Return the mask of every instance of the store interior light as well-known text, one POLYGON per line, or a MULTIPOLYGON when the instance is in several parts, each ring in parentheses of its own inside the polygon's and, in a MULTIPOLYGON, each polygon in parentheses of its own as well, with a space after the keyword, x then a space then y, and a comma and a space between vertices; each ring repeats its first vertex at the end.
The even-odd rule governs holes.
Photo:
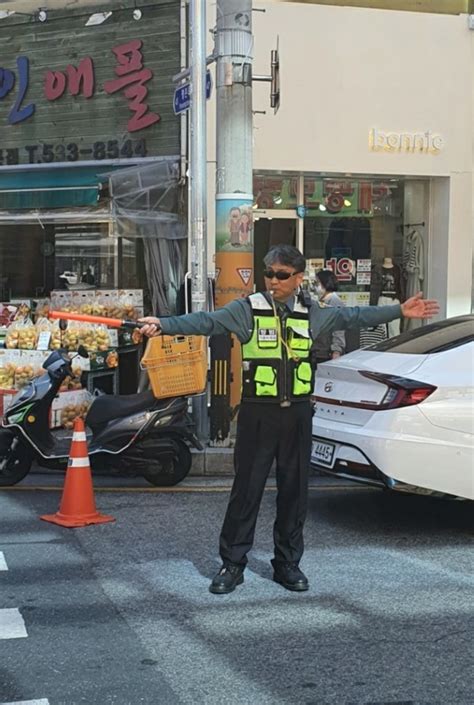
POLYGON ((279 205, 281 204, 283 200, 281 194, 280 194, 273 196, 273 202, 275 205, 279 205))
POLYGON ((318 207, 320 211, 324 211, 323 212, 327 210, 326 206, 322 203, 320 203, 318 207))
POLYGON ((344 205, 345 207, 349 207, 353 204, 352 203, 349 199, 345 198, 347 199, 344 199, 344 205))
POLYGON ((1 10, 0 13, 0 19, 3 19, 15 14, 15 11, 11 10, 1 10))
POLYGON ((96 26, 101 24, 105 21, 112 15, 112 11, 103 12, 95 13, 90 16, 84 26, 96 26))

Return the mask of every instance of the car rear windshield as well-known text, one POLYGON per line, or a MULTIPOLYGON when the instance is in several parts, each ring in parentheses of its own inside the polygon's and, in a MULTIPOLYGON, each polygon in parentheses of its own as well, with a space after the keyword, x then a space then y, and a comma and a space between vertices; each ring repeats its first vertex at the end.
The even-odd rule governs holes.
POLYGON ((430 354, 445 351, 473 341, 474 337, 474 316, 463 316, 445 320, 415 329, 376 344, 367 349, 378 351, 387 351, 392 353, 415 354, 430 354))

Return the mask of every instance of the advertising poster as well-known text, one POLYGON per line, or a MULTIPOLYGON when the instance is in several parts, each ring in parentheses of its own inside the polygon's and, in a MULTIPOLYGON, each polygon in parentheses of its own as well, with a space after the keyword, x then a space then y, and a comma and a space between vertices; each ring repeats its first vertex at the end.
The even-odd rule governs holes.
POLYGON ((252 252, 253 248, 253 197, 245 194, 234 195, 226 194, 217 196, 216 211, 216 252, 252 252))
POLYGON ((356 284, 359 285, 357 286, 362 285, 366 286, 371 284, 371 273, 369 272, 359 272, 358 270, 357 275, 356 284))
POLYGON ((216 275, 216 307, 222 306, 236 298, 242 297, 252 293, 254 281, 253 270, 253 196, 246 194, 222 194, 217 196, 216 207, 216 253, 215 257, 216 275))
POLYGON ((371 285, 371 259, 357 259, 357 274, 356 285, 371 285))
POLYGON ((338 296, 343 302, 346 306, 368 306, 370 301, 370 292, 362 292, 338 291, 338 296))

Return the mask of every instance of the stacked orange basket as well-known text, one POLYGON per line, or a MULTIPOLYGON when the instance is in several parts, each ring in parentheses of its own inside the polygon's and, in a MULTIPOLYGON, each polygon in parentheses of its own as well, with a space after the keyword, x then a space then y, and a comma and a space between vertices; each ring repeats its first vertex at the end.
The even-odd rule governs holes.
POLYGON ((162 398, 191 395, 202 393, 206 387, 207 377, 207 339, 203 336, 173 336, 161 335, 149 339, 141 364, 142 368, 147 370, 154 396, 158 399, 162 398))

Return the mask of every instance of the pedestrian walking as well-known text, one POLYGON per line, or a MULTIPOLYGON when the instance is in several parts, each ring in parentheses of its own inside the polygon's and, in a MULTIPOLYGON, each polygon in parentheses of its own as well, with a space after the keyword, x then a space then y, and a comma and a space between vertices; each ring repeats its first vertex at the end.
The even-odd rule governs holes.
POLYGON ((307 506, 307 485, 311 443, 313 373, 310 357, 311 342, 319 335, 349 328, 369 327, 399 318, 429 318, 439 312, 438 302, 425 300, 418 294, 400 305, 377 307, 322 307, 300 289, 304 277, 305 259, 300 250, 288 245, 272 247, 264 259, 265 292, 238 299, 213 312, 200 312, 163 318, 147 317, 142 319, 144 335, 175 334, 211 336, 234 332, 242 346, 242 398, 238 418, 234 459, 235 477, 220 536, 221 568, 210 584, 210 591, 216 594, 229 593, 243 582, 248 553, 253 543, 256 521, 266 481, 272 464, 276 460, 277 506, 273 532, 274 544, 273 579, 290 591, 308 590, 308 580, 299 566, 303 553, 303 530, 307 506))

